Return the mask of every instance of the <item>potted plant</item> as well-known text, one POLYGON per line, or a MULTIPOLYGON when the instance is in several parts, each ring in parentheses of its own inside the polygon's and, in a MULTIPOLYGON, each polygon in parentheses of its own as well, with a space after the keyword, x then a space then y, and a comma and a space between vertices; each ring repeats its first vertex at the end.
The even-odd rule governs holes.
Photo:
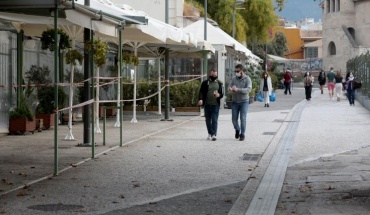
MULTIPOLYGON (((54 125, 54 113, 57 108, 54 102, 54 87, 50 86, 51 83, 50 72, 49 68, 47 66, 39 67, 33 64, 30 69, 25 73, 25 77, 28 81, 28 83, 36 85, 37 92, 36 92, 39 103, 36 109, 36 119, 43 119, 43 123, 44 129, 47 129, 54 125)), ((66 95, 62 88, 58 87, 58 106, 59 108, 63 107, 66 95)))
POLYGON ((22 100, 19 106, 10 111, 9 116, 9 132, 10 134, 14 134, 18 133, 23 134, 28 131, 33 133, 36 129, 36 122, 32 113, 29 106, 28 107, 27 103, 22 100))

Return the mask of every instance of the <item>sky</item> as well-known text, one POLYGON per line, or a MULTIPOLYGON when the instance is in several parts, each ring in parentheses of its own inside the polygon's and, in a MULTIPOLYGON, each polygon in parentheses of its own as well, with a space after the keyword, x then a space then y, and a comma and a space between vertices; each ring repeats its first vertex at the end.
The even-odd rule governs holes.
POLYGON ((315 22, 322 18, 322 10, 319 6, 321 0, 286 0, 286 3, 284 8, 283 11, 279 12, 277 10, 277 14, 285 18, 286 20, 291 21, 299 21, 307 17, 316 19, 315 20, 315 22))

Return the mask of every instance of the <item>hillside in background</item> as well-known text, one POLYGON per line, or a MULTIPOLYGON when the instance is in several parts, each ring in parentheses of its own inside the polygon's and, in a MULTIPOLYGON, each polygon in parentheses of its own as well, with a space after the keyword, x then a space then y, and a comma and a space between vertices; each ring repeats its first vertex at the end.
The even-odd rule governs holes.
POLYGON ((307 17, 316 19, 315 20, 315 22, 322 18, 322 10, 319 5, 321 1, 319 0, 313 1, 315 0, 286 0, 286 3, 283 11, 279 12, 277 12, 278 15, 284 18, 289 21, 299 21, 304 19, 307 17))

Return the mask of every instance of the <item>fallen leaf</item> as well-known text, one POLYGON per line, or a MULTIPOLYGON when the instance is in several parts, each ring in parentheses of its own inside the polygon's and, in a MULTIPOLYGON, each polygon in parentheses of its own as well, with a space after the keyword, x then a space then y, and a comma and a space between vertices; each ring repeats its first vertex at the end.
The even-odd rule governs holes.
POLYGON ((186 158, 184 155, 183 158, 186 158))
POLYGON ((232 203, 232 200, 230 199, 224 199, 224 202, 228 203, 232 203))
POLYGON ((48 195, 44 194, 43 193, 42 197, 46 197, 48 195))
POLYGON ((157 204, 157 202, 149 202, 150 205, 157 204))
POLYGON ((123 194, 122 195, 121 193, 120 198, 124 199, 125 198, 123 194))
POLYGON ((8 179, 5 178, 3 179, 0 180, 4 183, 7 183, 8 179))
POLYGON ((37 168, 33 166, 29 168, 33 169, 37 168))
POLYGON ((162 146, 158 146, 156 147, 160 147, 162 146))
POLYGON ((111 202, 115 204, 119 202, 116 201, 111 202))
POLYGON ((86 188, 91 186, 89 185, 84 185, 85 188, 86 186, 86 188))
POLYGON ((140 187, 140 183, 137 181, 133 181, 132 180, 134 189, 136 187, 140 187))
POLYGON ((153 213, 156 211, 152 210, 147 210, 144 212, 148 212, 153 213))
POLYGON ((77 167, 77 165, 75 164, 69 164, 73 167, 77 167))
POLYGON ((16 196, 21 197, 21 196, 25 196, 26 195, 22 192, 18 192, 16 196))
POLYGON ((24 189, 28 189, 30 186, 31 185, 26 185, 22 188, 24 189))
POLYGON ((11 174, 15 173, 13 172, 15 171, 10 171, 11 174))
POLYGON ((332 190, 336 189, 332 186, 330 184, 328 188, 325 189, 328 190, 332 190))
POLYGON ((255 176, 251 176, 247 179, 255 179, 257 177, 255 176))

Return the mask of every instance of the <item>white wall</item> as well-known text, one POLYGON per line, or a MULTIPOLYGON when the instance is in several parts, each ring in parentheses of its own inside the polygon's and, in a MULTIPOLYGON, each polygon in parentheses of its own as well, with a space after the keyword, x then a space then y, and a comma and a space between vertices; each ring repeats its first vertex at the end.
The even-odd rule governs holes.
MULTIPOLYGON (((125 4, 129 5, 135 9, 136 10, 140 10, 145 12, 151 17, 159 20, 163 22, 165 22, 165 0, 140 0, 142 1, 134 0, 110 0, 115 4, 125 4)), ((170 24, 177 27, 183 27, 182 21, 183 11, 183 6, 184 0, 168 0, 169 2, 169 24, 170 24)))

